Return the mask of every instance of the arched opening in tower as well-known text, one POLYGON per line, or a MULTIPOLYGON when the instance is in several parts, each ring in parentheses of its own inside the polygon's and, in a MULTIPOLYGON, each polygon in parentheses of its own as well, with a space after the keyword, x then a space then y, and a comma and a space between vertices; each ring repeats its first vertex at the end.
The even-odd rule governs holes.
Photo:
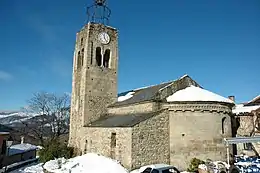
POLYGON ((101 66, 102 62, 102 58, 101 49, 102 48, 98 47, 96 49, 96 64, 99 66, 101 66))
POLYGON ((107 48, 104 55, 103 65, 104 67, 109 68, 110 52, 109 48, 108 50, 107 48))

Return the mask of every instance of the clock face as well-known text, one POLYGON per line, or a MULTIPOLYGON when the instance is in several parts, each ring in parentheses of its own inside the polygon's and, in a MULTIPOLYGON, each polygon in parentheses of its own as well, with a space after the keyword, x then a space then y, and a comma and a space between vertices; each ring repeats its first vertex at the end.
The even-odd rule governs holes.
POLYGON ((110 38, 108 34, 105 32, 101 32, 98 36, 99 41, 103 44, 108 44, 110 42, 110 38))

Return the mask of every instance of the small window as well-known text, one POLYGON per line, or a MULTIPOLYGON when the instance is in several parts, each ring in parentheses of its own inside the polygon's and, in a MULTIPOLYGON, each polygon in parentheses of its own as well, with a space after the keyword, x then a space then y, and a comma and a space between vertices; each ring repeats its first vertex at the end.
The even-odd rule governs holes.
POLYGON ((80 51, 78 51, 77 62, 77 68, 79 69, 81 66, 81 55, 80 51))
POLYGON ((91 59, 90 64, 94 63, 93 62, 93 42, 91 42, 91 59))
POLYGON ((82 52, 81 61, 81 66, 85 65, 84 64, 84 47, 81 52, 82 52))
POLYGON ((226 117, 225 117, 223 118, 222 119, 222 134, 226 133, 225 132, 225 123, 226 117))
POLYGON ((101 49, 102 48, 98 47, 96 49, 96 64, 99 66, 103 65, 102 64, 102 58, 101 49))
POLYGON ((88 140, 85 141, 84 154, 88 153, 87 152, 88 144, 88 140))
POLYGON ((116 133, 112 133, 111 136, 111 148, 115 148, 116 146, 116 133))
POLYGON ((110 52, 109 48, 108 50, 107 48, 104 55, 103 65, 104 67, 109 68, 110 52))

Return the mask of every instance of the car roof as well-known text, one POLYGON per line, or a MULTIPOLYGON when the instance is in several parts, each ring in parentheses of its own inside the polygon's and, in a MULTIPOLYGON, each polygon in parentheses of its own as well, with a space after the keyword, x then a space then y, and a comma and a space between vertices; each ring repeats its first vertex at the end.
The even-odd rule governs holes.
POLYGON ((176 167, 166 164, 154 164, 152 167, 153 169, 162 170, 174 168, 176 167))

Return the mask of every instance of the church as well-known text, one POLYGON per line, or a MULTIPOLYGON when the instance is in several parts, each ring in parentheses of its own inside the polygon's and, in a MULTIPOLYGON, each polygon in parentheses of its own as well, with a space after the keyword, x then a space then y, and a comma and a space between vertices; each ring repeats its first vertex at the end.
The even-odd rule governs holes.
POLYGON ((78 155, 92 152, 100 154, 120 161, 122 165, 130 170, 149 164, 160 163, 171 164, 182 170, 186 169, 192 158, 219 160, 226 161, 227 158, 226 147, 223 142, 223 138, 228 137, 232 137, 233 133, 231 126, 232 118, 232 108, 235 102, 230 98, 225 98, 205 89, 188 75, 185 75, 177 79, 151 86, 135 89, 118 94, 117 87, 118 64, 119 56, 118 33, 117 29, 107 25, 106 22, 111 12, 106 5, 105 0, 95 0, 95 4, 88 9, 100 10, 104 12, 101 17, 95 16, 99 13, 89 13, 90 17, 89 22, 77 33, 74 53, 73 68, 72 91, 70 125, 69 146, 74 147, 78 155))

